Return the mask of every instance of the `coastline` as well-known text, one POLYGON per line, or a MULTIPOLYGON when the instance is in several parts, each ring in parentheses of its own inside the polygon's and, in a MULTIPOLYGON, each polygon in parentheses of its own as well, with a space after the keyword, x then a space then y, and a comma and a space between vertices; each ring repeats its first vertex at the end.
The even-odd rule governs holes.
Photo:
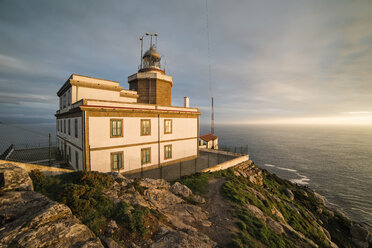
POLYGON ((353 221, 341 211, 329 207, 325 198, 310 188, 296 185, 254 165, 251 161, 245 161, 233 167, 213 172, 197 173, 169 182, 162 179, 129 179, 116 172, 107 173, 91 172, 74 172, 52 176, 47 176, 36 170, 31 171, 29 175, 25 170, 9 162, 0 164, 0 171, 4 176, 5 187, 0 195, 0 202, 9 203, 1 205, 0 214, 5 216, 13 209, 18 209, 13 217, 7 219, 0 233, 1 241, 5 246, 10 242, 26 242, 28 237, 38 237, 45 228, 61 228, 61 235, 53 236, 49 235, 47 239, 32 238, 34 243, 40 246, 43 242, 56 243, 61 242, 62 233, 70 233, 59 224, 59 213, 49 207, 54 206, 64 211, 66 218, 78 224, 76 217, 84 224, 83 228, 86 235, 82 236, 77 232, 73 235, 74 239, 87 241, 87 235, 95 240, 96 247, 103 247, 101 243, 114 243, 132 247, 163 247, 169 245, 196 247, 245 247, 250 246, 287 247, 357 247, 368 248, 372 243, 371 229, 353 221), (38 227, 15 231, 16 223, 26 226, 36 222, 38 227), (36 211, 33 207, 35 201, 41 204, 36 211), (19 204, 20 199, 26 199, 26 203, 19 204), (56 218, 56 222, 44 221, 56 218), (27 230, 31 230, 34 234, 30 236, 27 230), (13 237, 15 233, 20 239, 13 237), (121 233, 118 237, 115 233, 121 233))

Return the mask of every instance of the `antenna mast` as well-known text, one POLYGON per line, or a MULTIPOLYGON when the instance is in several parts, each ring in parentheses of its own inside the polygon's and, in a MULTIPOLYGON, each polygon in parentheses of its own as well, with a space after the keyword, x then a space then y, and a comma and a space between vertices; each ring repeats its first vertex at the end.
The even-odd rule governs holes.
POLYGON ((140 39, 141 44, 141 48, 140 63, 140 69, 144 68, 143 67, 143 36, 144 38, 143 34, 139 39, 140 39))
POLYGON ((211 101, 212 99, 212 103, 211 107, 212 106, 211 121, 211 134, 214 134, 214 99, 212 95, 211 101))

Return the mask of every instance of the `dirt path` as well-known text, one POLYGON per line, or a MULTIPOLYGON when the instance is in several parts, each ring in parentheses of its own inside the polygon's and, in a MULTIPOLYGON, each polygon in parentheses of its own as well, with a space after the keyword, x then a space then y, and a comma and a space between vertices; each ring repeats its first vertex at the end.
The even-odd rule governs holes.
POLYGON ((234 221, 230 213, 230 208, 228 202, 221 196, 220 191, 221 186, 226 182, 225 178, 220 178, 216 179, 214 178, 209 181, 209 191, 207 195, 207 203, 205 209, 209 214, 209 219, 213 224, 209 227, 204 227, 201 231, 208 235, 211 239, 218 243, 222 247, 227 247, 231 242, 231 235, 232 231, 237 231, 237 227, 235 226, 234 221))

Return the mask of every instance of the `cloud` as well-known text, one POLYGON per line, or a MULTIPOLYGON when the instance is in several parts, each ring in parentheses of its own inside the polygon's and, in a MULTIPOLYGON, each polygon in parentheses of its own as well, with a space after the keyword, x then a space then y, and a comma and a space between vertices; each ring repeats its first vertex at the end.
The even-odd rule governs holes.
POLYGON ((33 94, 13 93, 4 93, 0 92, 0 103, 14 104, 27 103, 54 103, 57 99, 58 101, 57 97, 53 96, 37 94, 33 94))
MULTIPOLYGON (((233 1, 228 3, 218 0, 209 2, 210 53, 212 92, 215 98, 216 123, 224 121, 234 122, 278 118, 324 118, 358 110, 372 109, 372 40, 372 3, 367 1, 263 1, 233 1)), ((172 94, 174 104, 182 105, 184 95, 190 96, 191 105, 202 109, 202 122, 208 123, 210 118, 210 103, 205 2, 196 0, 177 2, 168 0, 156 1, 112 1, 108 3, 94 0, 88 2, 72 1, 21 1, 0 1, 0 32, 4 35, 0 41, 0 104, 15 107, 11 110, 30 116, 44 110, 44 114, 53 116, 58 104, 55 93, 72 73, 120 81, 122 86, 127 88, 127 77, 135 72, 139 63, 139 37, 146 31, 159 33, 158 47, 167 71, 175 79, 172 94)))
POLYGON ((356 111, 352 112, 346 112, 347 114, 354 115, 363 115, 372 114, 372 112, 368 111, 356 111))

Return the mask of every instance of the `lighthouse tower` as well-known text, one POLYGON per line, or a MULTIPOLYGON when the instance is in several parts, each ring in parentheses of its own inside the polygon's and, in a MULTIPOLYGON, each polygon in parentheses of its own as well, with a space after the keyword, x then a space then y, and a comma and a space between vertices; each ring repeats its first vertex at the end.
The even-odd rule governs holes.
POLYGON ((166 75, 164 70, 161 69, 161 57, 156 50, 155 44, 152 44, 152 40, 151 38, 150 46, 141 59, 141 65, 137 73, 132 75, 128 77, 129 89, 132 90, 137 91, 139 97, 137 101, 138 103, 142 103, 153 104, 163 106, 172 106, 171 89, 173 85, 173 80, 171 76, 166 75))

